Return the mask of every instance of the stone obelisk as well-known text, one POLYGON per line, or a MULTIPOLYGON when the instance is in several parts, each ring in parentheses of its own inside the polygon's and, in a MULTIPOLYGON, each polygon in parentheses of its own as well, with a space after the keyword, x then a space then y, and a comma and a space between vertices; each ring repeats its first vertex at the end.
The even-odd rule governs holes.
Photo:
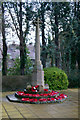
POLYGON ((38 85, 39 85, 43 86, 44 89, 44 76, 43 66, 40 59, 40 40, 39 29, 39 25, 41 22, 38 17, 36 21, 34 21, 34 25, 36 26, 36 32, 35 45, 35 63, 32 77, 32 84, 33 86, 38 85))

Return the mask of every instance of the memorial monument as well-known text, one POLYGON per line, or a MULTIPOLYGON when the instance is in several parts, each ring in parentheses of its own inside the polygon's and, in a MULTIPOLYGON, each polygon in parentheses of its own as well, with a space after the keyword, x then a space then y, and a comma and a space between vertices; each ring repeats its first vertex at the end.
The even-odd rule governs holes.
POLYGON ((44 89, 44 75, 43 66, 40 59, 40 40, 39 29, 39 25, 41 22, 39 18, 39 16, 36 20, 36 21, 33 22, 36 27, 36 32, 35 45, 35 63, 32 77, 32 84, 33 86, 38 85, 42 86, 44 89))

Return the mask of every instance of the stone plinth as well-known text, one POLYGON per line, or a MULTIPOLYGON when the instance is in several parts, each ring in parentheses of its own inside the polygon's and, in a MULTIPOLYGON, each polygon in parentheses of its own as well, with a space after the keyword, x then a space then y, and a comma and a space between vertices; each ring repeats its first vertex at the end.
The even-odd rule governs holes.
POLYGON ((44 71, 40 70, 36 70, 33 72, 32 79, 32 85, 34 86, 38 85, 42 85, 44 88, 44 71))

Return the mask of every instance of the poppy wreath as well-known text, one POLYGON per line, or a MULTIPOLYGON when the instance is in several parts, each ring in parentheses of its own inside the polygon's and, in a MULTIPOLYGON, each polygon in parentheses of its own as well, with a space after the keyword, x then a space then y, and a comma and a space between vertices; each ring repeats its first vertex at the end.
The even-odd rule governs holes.
POLYGON ((32 87, 28 89, 24 89, 25 94, 26 93, 30 93, 35 94, 39 92, 39 85, 35 85, 37 86, 32 86, 32 87))
POLYGON ((30 88, 28 92, 22 91, 18 91, 15 93, 15 97, 19 98, 20 100, 20 102, 26 103, 37 104, 50 103, 63 102, 68 96, 64 94, 60 94, 59 92, 51 90, 45 89, 44 90, 42 93, 40 92, 39 91, 38 87, 39 89, 39 85, 38 85, 34 87, 32 86, 31 90, 30 88))

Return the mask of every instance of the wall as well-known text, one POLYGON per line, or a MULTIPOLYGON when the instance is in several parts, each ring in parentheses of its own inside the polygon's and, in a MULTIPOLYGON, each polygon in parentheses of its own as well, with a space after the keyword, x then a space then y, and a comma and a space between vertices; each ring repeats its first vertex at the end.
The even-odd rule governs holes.
POLYGON ((11 91, 20 90, 24 90, 24 88, 26 88, 27 83, 31 84, 31 80, 32 76, 30 75, 25 76, 27 75, 23 76, 3 76, 2 79, 2 91, 11 91))

